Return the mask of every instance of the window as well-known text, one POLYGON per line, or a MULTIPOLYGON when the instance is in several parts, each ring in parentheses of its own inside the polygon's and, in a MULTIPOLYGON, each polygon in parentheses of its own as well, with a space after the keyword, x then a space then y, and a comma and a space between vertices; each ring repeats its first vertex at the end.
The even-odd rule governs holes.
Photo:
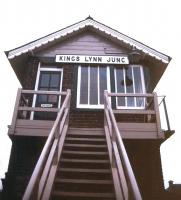
MULTIPOLYGON (((115 68, 115 72, 114 70, 115 76, 115 88, 117 93, 130 93, 134 94, 139 93, 145 93, 145 86, 143 72, 142 66, 138 65, 131 65, 131 66, 119 68, 115 68)), ((145 103, 145 99, 142 97, 117 97, 116 100, 117 108, 144 108, 145 103)))
POLYGON ((106 90, 110 91, 110 76, 109 67, 103 66, 79 66, 78 69, 78 75, 77 94, 77 107, 80 108, 103 108, 104 106, 104 90, 106 90))

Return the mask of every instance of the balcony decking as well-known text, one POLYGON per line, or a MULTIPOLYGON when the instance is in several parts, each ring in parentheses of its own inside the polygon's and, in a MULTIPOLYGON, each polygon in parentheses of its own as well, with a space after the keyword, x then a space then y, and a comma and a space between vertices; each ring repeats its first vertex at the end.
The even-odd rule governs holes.
MULTIPOLYGON (((164 133, 162 130, 158 135, 157 127, 156 123, 122 123, 118 122, 117 124, 120 132, 122 136, 122 138, 127 139, 153 139, 164 138, 164 133)), ((13 126, 9 126, 9 130, 8 133, 11 137, 12 135, 19 136, 31 136, 44 137, 48 137, 54 121, 34 120, 28 120, 18 119, 16 123, 15 129, 13 132, 12 127, 13 126)), ((80 131, 86 129, 84 128, 79 128, 80 131)), ((95 128, 87 128, 90 129, 90 130, 95 128)))

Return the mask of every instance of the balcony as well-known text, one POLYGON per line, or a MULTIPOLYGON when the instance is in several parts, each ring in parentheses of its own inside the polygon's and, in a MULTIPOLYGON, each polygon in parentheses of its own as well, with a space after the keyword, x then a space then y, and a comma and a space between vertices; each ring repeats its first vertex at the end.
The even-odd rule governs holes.
MULTIPOLYGON (((124 139, 163 139, 166 137, 166 133, 171 133, 167 112, 166 108, 165 97, 159 97, 156 93, 150 94, 131 94, 113 93, 109 93, 105 91, 105 109, 113 108, 113 113, 115 117, 117 125, 121 134, 124 139), (143 102, 142 107, 121 108, 115 104, 119 99, 123 99, 128 98, 133 98, 135 101, 140 98, 143 102), (162 125, 160 117, 160 110, 163 110, 165 121, 166 126, 165 130, 162 129, 162 125)), ((18 89, 18 91, 12 121, 8 132, 9 136, 40 136, 47 137, 52 127, 58 111, 59 111, 68 92, 68 91, 63 92, 51 91, 39 91, 18 89), (45 95, 59 98, 58 108, 50 104, 44 104, 38 107, 33 103, 35 100, 37 95, 45 95), (40 113, 43 118, 35 118, 35 113, 40 113)), ((108 121, 108 123, 111 128, 111 121, 108 121)))

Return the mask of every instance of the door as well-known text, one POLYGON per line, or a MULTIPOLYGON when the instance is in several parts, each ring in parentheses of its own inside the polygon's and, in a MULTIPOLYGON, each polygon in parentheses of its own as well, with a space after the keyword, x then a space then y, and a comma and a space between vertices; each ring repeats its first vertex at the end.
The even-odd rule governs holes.
MULTIPOLYGON (((49 69, 45 68, 40 68, 37 77, 36 89, 38 90, 47 91, 61 91, 62 75, 62 69, 53 68, 49 69)), ((34 97, 34 105, 35 107, 48 108, 56 108, 60 107, 60 97, 57 95, 53 95, 39 94, 34 97)), ((33 119, 46 120, 55 120, 57 113, 53 112, 34 112, 33 117, 33 119)))

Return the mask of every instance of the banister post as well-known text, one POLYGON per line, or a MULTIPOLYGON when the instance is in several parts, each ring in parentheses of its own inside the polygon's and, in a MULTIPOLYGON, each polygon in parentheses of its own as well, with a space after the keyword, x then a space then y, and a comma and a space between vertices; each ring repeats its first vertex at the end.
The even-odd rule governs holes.
POLYGON ((14 109, 12 120, 11 124, 12 128, 12 134, 14 134, 16 125, 16 122, 18 114, 18 109, 20 102, 21 95, 22 89, 20 88, 18 88, 16 99, 14 109))

